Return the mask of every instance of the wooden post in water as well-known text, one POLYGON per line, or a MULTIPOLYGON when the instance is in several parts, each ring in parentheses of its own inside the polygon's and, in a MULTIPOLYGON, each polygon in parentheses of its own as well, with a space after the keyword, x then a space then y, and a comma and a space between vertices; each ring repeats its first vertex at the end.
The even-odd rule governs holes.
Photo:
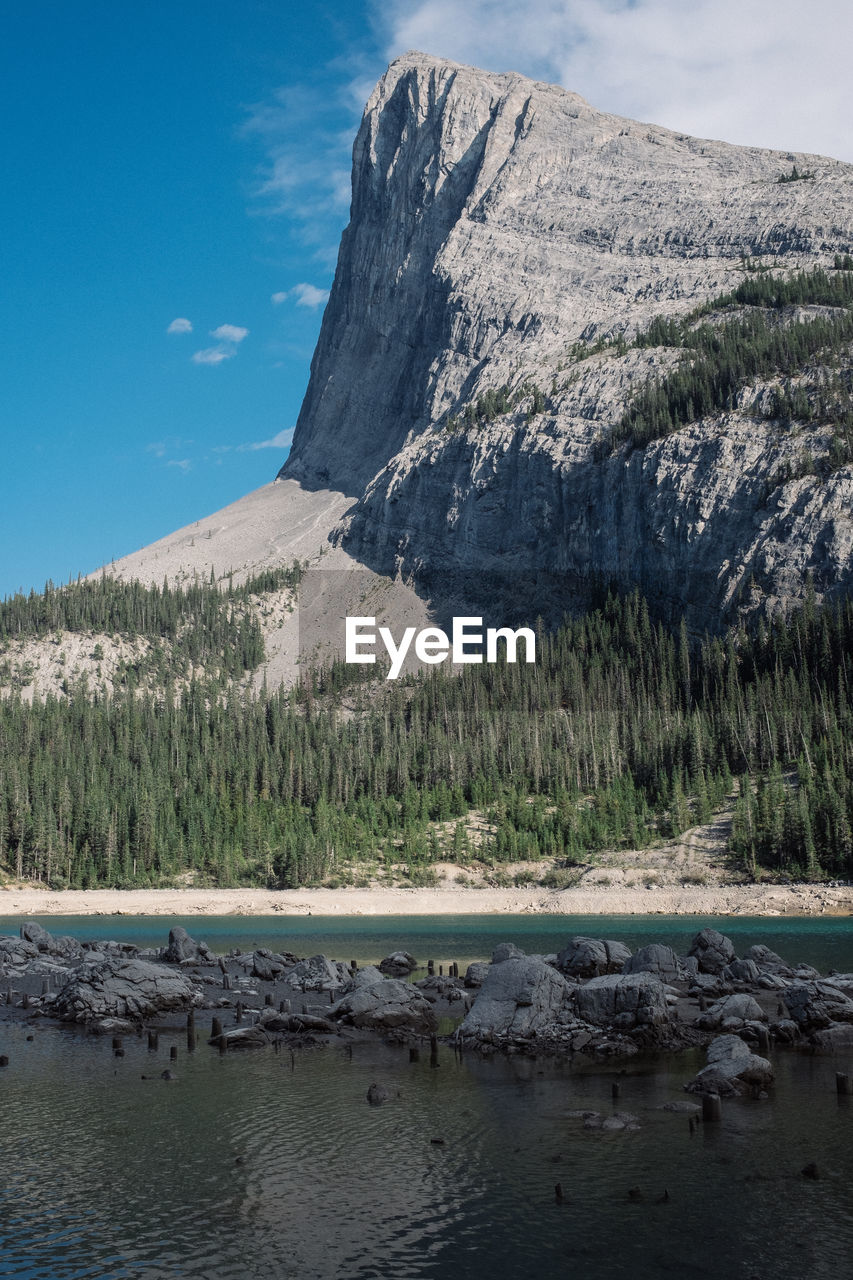
POLYGON ((159 1039, 158 1032, 155 1030, 148 1030, 148 1051, 155 1051, 158 1049, 159 1039))
POLYGON ((428 960, 427 966, 428 976, 434 976, 435 969, 435 965, 433 960, 428 960))
POLYGON ((211 1039, 216 1039, 222 1036, 223 1029, 221 1020, 217 1017, 213 1017, 211 1028, 211 1039))
POLYGON ((430 1036, 430 1067, 435 1068, 439 1067, 437 1038, 434 1034, 430 1036))
POLYGON ((268 1007, 273 1005, 273 997, 272 993, 266 993, 264 1000, 265 1006, 268 1007))
POLYGON ((555 1201, 559 1204, 563 1203, 564 1199, 562 1185, 559 1181, 555 1186, 555 1201))
POLYGON ((419 1049, 416 1047, 410 1047, 409 1052, 409 1062, 415 1062, 419 1061, 420 1057, 419 1049))
POLYGON ((836 1089, 838 1096, 849 1096, 853 1095, 853 1084, 849 1075, 845 1073, 836 1073, 836 1089))
POLYGON ((170 1060, 174 1061, 177 1060, 178 1055, 178 1051, 177 1046, 173 1045, 170 1048, 170 1060))
POLYGON ((617 1082, 612 1082, 611 1087, 611 1094, 614 1101, 618 1099, 620 1095, 620 1084, 617 1082))
POLYGON ((235 1022, 239 1025, 242 1021, 243 1017, 243 1005, 242 1001, 238 1001, 236 1005, 235 1016, 235 1022))
POLYGON ((722 1118, 722 1114, 721 1099, 719 1095, 711 1093, 703 1095, 702 1104, 702 1116, 703 1122, 708 1123, 719 1122, 722 1118))

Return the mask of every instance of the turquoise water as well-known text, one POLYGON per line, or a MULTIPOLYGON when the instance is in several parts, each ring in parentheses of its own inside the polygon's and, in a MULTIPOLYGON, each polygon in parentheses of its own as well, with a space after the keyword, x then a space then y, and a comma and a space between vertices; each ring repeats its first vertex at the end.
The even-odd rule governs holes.
MULTIPOLYGON (((194 938, 206 941, 215 951, 262 946, 304 955, 323 953, 340 960, 374 961, 403 946, 423 964, 428 960, 465 962, 489 957, 496 944, 510 939, 529 953, 547 954, 560 950, 573 935, 613 938, 635 948, 651 941, 662 941, 683 954, 699 929, 711 924, 732 938, 739 954, 754 942, 768 945, 789 961, 810 963, 821 970, 853 971, 853 917, 793 918, 744 917, 724 918, 678 916, 452 915, 440 917, 243 917, 239 916, 145 917, 33 917, 55 934, 66 933, 82 939, 109 938, 148 947, 165 945, 172 925, 182 925, 194 938)), ((20 917, 0 917, 0 933, 19 933, 20 917)))
MULTIPOLYGON (((664 1276, 702 1280, 842 1280, 853 1273, 853 1109, 835 1095, 835 1071, 853 1071, 853 1053, 835 1058, 773 1050, 777 1081, 769 1101, 727 1101, 722 1123, 690 1133, 686 1115, 659 1110, 663 1103, 685 1101, 683 1086, 705 1060, 700 1052, 608 1064, 456 1055, 442 1047, 438 1070, 403 1049, 376 1042, 311 1050, 220 1055, 203 1044, 188 1054, 185 1036, 162 1034, 155 1054, 142 1039, 126 1038, 124 1058, 113 1058, 110 1041, 37 1022, 30 1026, 0 1023, 0 1050, 10 1061, 0 1072, 0 1275, 30 1280, 125 1280, 365 1277, 537 1279, 581 1275, 587 1280, 652 1280, 664 1276), (608 1115, 616 1107, 637 1117, 637 1132, 591 1133, 570 1112, 588 1108, 608 1115), (374 1080, 387 1085, 393 1100, 380 1109, 368 1106, 365 1093, 374 1080), (822 1176, 810 1182, 799 1171, 814 1160, 822 1176), (621 1084, 618 1103, 610 1095, 614 1078, 621 1084), (178 1079, 159 1079, 170 1065, 178 1079)), ((552 951, 574 933, 603 934, 637 945, 658 937, 683 950, 701 924, 713 923, 734 937, 739 951, 755 941, 823 968, 853 969, 853 946, 849 920, 687 920, 682 917, 579 919, 540 916, 378 920, 326 919, 43 919, 50 930, 157 945, 176 922, 217 949, 263 945, 370 960, 404 944, 421 958, 463 959, 487 955, 496 941, 510 938, 529 951, 552 951)), ((5 921, 0 930, 15 933, 20 921, 5 921)))

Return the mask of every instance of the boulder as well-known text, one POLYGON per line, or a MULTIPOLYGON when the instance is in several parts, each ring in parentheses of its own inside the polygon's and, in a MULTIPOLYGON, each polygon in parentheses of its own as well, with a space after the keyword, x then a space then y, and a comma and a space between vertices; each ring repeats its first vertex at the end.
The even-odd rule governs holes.
POLYGON ((370 1106, 379 1106, 388 1102, 391 1096, 390 1091, 382 1084, 374 1082, 369 1086, 366 1097, 370 1106))
POLYGON ((467 966, 464 978, 464 983, 467 988, 478 988, 482 986, 489 971, 489 964, 486 962, 473 962, 467 966))
POLYGON ((26 921, 20 927, 20 938, 35 945, 40 952, 51 952, 54 941, 53 936, 35 921, 26 921))
POLYGON ((707 974, 722 975, 723 971, 735 957, 734 945, 730 939, 712 928, 705 928, 695 936, 688 954, 697 958, 699 971, 707 974))
POLYGON ((172 964, 209 963, 215 959, 207 946, 204 942, 196 942, 182 926, 176 926, 170 929, 168 946, 160 952, 159 960, 172 964))
POLYGON ((511 959, 525 958, 525 953, 512 942, 504 942, 496 946, 493 951, 491 962, 494 964, 501 963, 506 960, 511 959))
POLYGON ((624 1031, 641 1026, 659 1026, 671 1020, 666 990, 661 980, 651 973, 641 972, 633 974, 605 975, 594 978, 576 989, 576 1000, 579 1013, 584 1020, 597 1026, 605 1026, 624 1031))
POLYGON ((412 973, 417 967, 417 961, 412 955, 404 951, 396 951, 385 957, 380 963, 378 967, 381 973, 393 977, 405 977, 412 973))
POLYGON ((516 953, 504 959, 492 962, 474 1002, 459 1030, 460 1035, 487 1043, 520 1039, 525 1040, 560 1035, 574 1020, 569 1002, 571 987, 554 968, 539 958, 516 953))
POLYGON ((434 1033, 437 1027, 437 1020, 431 1004, 416 987, 402 980, 381 978, 376 982, 355 987, 328 1010, 331 1018, 358 1027, 380 1031, 398 1029, 421 1035, 434 1033))
POLYGON ((562 973, 575 977, 594 977, 602 974, 619 973, 631 957, 631 952, 625 945, 617 941, 598 939, 579 936, 572 938, 564 949, 557 955, 556 966, 562 973))
POLYGON ((624 963, 622 971, 624 974, 644 972, 652 973, 665 983, 678 982, 684 976, 676 954, 670 947, 657 943, 653 943, 641 948, 624 963))
POLYGON ((755 985, 759 983, 762 976, 761 971, 753 959, 734 959, 729 966, 729 973, 734 981, 751 985, 755 985))
POLYGON ((835 1023, 853 1023, 853 999, 828 979, 791 984, 781 995, 791 1018, 803 1034, 829 1028, 835 1023))
POLYGON ((323 955, 317 955, 300 961, 286 974, 285 981, 290 987, 303 991, 325 991, 341 989, 350 982, 350 971, 342 964, 331 961, 323 955))
POLYGON ((733 1029, 748 1022, 767 1022, 767 1015, 762 1008, 750 995, 743 993, 724 996, 707 1009, 697 1020, 697 1026, 706 1030, 715 1030, 726 1024, 731 1024, 727 1029, 733 1029))
POLYGON ((752 1053, 748 1045, 737 1035, 726 1034, 716 1037, 708 1047, 707 1056, 708 1063, 686 1087, 688 1091, 696 1093, 715 1093, 721 1096, 736 1096, 753 1087, 765 1089, 773 1082, 773 1071, 769 1060, 752 1053))
POLYGON ((783 978, 793 976, 793 969, 774 951, 762 944, 756 944, 751 946, 746 950, 743 959, 754 963, 762 974, 770 973, 783 978))
POLYGON ((286 967, 284 959, 264 948, 254 950, 252 957, 252 975, 262 981, 275 981, 278 975, 284 972, 286 967))
POLYGON ((171 969, 134 958, 108 957, 84 963, 57 994, 52 1006, 53 1013, 64 1020, 84 1023, 99 1022, 106 1018, 119 1018, 137 1021, 165 1012, 190 1009, 203 1002, 200 993, 183 975, 171 969))

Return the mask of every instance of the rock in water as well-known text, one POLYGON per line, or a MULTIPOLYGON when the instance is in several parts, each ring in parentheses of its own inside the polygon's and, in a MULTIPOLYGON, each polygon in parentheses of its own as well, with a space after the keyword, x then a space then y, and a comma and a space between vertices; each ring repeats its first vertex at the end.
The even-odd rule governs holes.
POLYGON ((519 953, 497 960, 502 951, 497 948, 474 1003, 459 1030, 464 1039, 492 1043, 522 1039, 551 1038, 558 1035, 574 1021, 569 1001, 572 989, 555 969, 537 957, 529 957, 519 953))
POLYGON ((631 951, 623 944, 616 941, 590 938, 579 936, 571 939, 567 946, 557 955, 556 965, 561 972, 574 977, 591 977, 622 971, 624 965, 630 961, 631 951))
POLYGON ((82 1023, 99 1022, 107 1017, 140 1020, 162 1012, 191 1009, 203 1001, 196 988, 184 975, 166 967, 133 958, 110 957, 82 965, 58 993, 52 1007, 53 1013, 62 1019, 82 1023))

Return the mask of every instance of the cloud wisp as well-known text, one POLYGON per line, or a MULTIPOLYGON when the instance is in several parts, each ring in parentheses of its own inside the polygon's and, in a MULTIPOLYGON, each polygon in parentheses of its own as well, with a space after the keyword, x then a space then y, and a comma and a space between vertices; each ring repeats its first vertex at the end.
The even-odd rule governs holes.
POLYGON ((227 324, 223 324, 211 331, 211 336, 222 342, 232 343, 236 345, 240 343, 248 336, 249 330, 244 327, 227 324))
POLYGON ((270 439, 263 441, 243 444, 236 447, 238 452, 250 452, 266 449, 280 449, 289 448, 293 441, 294 428, 291 427, 280 431, 270 439))
POLYGON ((205 365, 218 365, 234 357, 239 346, 249 334, 249 330, 245 327, 228 324, 223 324, 212 330, 210 336, 218 340, 218 345, 196 351, 191 358, 196 364, 205 365))
POLYGON ((185 317, 177 317, 171 321, 166 330, 167 334, 187 334, 192 333, 193 329, 191 321, 185 317))
POLYGON ((302 282, 288 290, 274 293, 271 297, 272 305, 279 305, 291 298, 295 299, 296 305, 314 309, 325 305, 329 297, 329 290, 320 288, 309 283, 302 282))
POLYGON ((689 6, 681 0, 528 0, 522 20, 516 0, 418 0, 390 0, 374 6, 375 22, 387 33, 386 52, 389 58, 411 48, 497 71, 511 70, 558 83, 582 95, 597 108, 691 133, 747 145, 821 153, 853 160, 849 121, 853 108, 853 79, 849 71, 849 50, 853 42, 853 10, 847 0, 811 0, 806 13, 799 0, 692 0, 689 6))

